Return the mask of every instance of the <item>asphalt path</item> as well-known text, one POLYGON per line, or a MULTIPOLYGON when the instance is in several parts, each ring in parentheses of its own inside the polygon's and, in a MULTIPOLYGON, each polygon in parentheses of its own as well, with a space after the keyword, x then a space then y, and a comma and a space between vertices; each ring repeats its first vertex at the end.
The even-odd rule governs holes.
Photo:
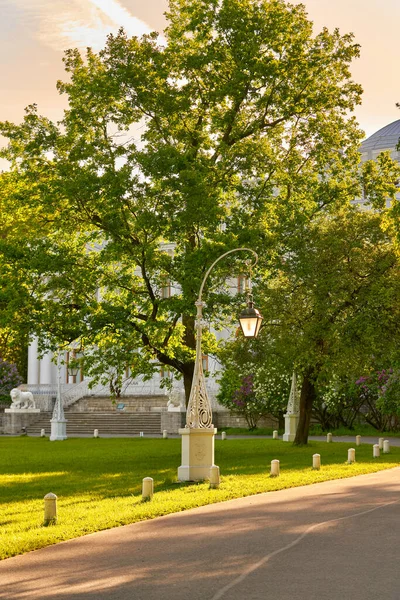
POLYGON ((0 565, 0 599, 78 600, 315 600, 400 600, 400 466, 383 472, 258 495, 204 507, 94 534, 2 561, 0 565))

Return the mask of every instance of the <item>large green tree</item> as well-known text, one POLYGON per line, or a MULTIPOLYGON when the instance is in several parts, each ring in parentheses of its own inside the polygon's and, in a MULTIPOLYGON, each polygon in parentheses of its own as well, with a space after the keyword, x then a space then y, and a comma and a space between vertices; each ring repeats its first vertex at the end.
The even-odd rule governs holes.
MULTIPOLYGON (((297 225, 310 223, 321 210, 331 213, 354 196, 360 132, 349 113, 360 100, 361 88, 351 80, 349 65, 360 53, 351 36, 323 30, 315 36, 302 4, 293 6, 281 0, 170 0, 164 44, 160 44, 156 34, 129 39, 122 30, 115 36, 110 36, 102 52, 68 50, 64 58, 67 81, 58 83, 59 93, 67 95, 68 107, 60 124, 39 116, 35 106, 28 107, 22 124, 0 123, 0 131, 10 142, 1 155, 9 159, 14 186, 8 186, 3 205, 9 216, 18 210, 18 226, 32 228, 19 243, 29 263, 29 278, 37 284, 31 293, 34 309, 29 314, 30 330, 40 334, 44 344, 65 342, 80 335, 91 345, 104 332, 130 349, 140 347, 147 365, 153 358, 182 374, 188 396, 192 378, 195 341, 194 326, 194 304, 203 275, 211 262, 224 251, 246 243, 259 250, 261 267, 285 252, 286 242, 297 225), (170 284, 176 289, 170 298, 164 291, 170 284)), ((208 293, 206 316, 225 321, 231 312, 227 294, 208 293)), ((233 264, 226 263, 210 278, 210 285, 224 278, 233 264)), ((4 251, 9 261, 14 249, 10 245, 4 251)), ((145 360, 138 362, 137 371, 144 370, 145 360)))
POLYGON ((335 381, 356 379, 378 362, 388 364, 397 358, 400 336, 399 298, 400 294, 400 260, 391 234, 386 227, 385 215, 375 211, 359 210, 349 205, 333 215, 321 215, 305 228, 299 227, 288 242, 286 255, 273 273, 269 273, 263 291, 264 311, 267 322, 264 332, 266 349, 274 344, 289 366, 299 374, 301 380, 300 417, 295 444, 306 444, 313 405, 325 388, 334 385, 335 381))

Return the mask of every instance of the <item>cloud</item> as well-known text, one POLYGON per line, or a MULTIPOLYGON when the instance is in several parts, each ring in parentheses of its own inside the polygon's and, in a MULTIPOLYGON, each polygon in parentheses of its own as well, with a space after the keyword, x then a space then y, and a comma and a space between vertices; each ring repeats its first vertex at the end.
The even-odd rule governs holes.
POLYGON ((119 0, 59 0, 55 6, 54 0, 13 0, 14 4, 23 12, 28 21, 28 25, 33 34, 40 42, 56 51, 61 51, 73 47, 85 48, 90 45, 96 52, 104 46, 106 37, 109 33, 115 33, 122 26, 129 35, 140 36, 152 30, 146 23, 135 17, 123 6, 119 0))

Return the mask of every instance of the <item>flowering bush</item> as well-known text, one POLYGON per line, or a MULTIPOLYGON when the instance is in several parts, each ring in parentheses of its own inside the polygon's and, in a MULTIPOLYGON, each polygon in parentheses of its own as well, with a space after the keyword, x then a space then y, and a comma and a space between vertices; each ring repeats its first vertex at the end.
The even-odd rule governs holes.
POLYGON ((0 358, 0 401, 6 403, 11 403, 10 392, 13 388, 18 387, 22 382, 22 378, 19 374, 17 368, 14 364, 7 362, 0 358))
POLYGON ((237 340, 226 343, 220 353, 219 357, 224 369, 219 380, 220 388, 217 398, 218 402, 234 413, 244 417, 250 429, 255 429, 259 420, 263 417, 272 416, 282 423, 289 397, 291 372, 281 361, 277 353, 271 350, 267 352, 265 348, 265 341, 261 348, 258 340, 237 340))
POLYGON ((362 400, 365 414, 365 420, 370 424, 380 430, 395 431, 400 429, 400 369, 396 368, 380 369, 367 376, 363 376, 359 377, 355 384, 357 386, 359 395, 362 400))
POLYGON ((233 391, 230 402, 226 402, 224 403, 231 411, 244 417, 250 430, 256 429, 258 421, 264 416, 268 415, 269 411, 264 401, 257 396, 254 389, 254 374, 249 374, 242 378, 240 387, 233 391))

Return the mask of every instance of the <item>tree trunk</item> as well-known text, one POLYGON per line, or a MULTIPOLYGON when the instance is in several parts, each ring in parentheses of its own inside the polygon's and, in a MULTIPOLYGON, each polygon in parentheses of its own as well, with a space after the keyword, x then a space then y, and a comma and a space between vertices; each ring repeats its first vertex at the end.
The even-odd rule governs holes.
POLYGON ((183 366, 183 371, 182 369, 185 394, 185 398, 186 406, 188 405, 192 383, 194 371, 194 363, 192 362, 190 363, 185 363, 183 366))
MULTIPOLYGON (((182 322, 184 326, 184 343, 189 349, 195 350, 196 348, 195 324, 195 320, 193 316, 183 315, 182 318, 182 322)), ((185 395, 186 406, 188 405, 192 383, 195 363, 191 362, 189 363, 184 363, 182 371, 183 375, 185 395)))
POLYGON ((296 445, 306 445, 308 442, 308 435, 313 404, 316 397, 316 392, 314 382, 311 378, 312 371, 310 370, 304 374, 301 390, 300 399, 300 413, 298 426, 294 443, 296 445))

